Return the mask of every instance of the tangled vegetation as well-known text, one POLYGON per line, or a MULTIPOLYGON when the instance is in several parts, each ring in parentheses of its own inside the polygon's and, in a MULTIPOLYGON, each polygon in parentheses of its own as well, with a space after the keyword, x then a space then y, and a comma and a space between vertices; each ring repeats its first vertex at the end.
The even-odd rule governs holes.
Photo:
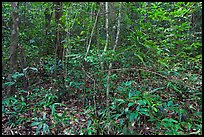
POLYGON ((2 135, 128 135, 202 135, 202 45, 201 41, 202 23, 202 11, 201 2, 127 2, 81 2, 77 3, 69 2, 2 2, 2 135))

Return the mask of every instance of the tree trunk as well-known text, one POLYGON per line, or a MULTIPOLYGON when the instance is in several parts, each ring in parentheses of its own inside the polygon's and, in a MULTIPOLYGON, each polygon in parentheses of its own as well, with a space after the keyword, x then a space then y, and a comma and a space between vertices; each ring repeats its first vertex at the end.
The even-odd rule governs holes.
POLYGON ((62 38, 62 34, 61 23, 60 19, 62 16, 62 2, 54 2, 55 16, 55 20, 57 25, 56 30, 56 41, 55 39, 56 43, 56 46, 57 58, 62 60, 63 56, 63 46, 61 44, 62 38))
POLYGON ((61 102, 62 97, 64 92, 65 92, 66 88, 65 90, 64 75, 63 70, 62 70, 58 72, 58 70, 57 69, 59 64, 57 63, 61 60, 62 63, 63 59, 62 61, 63 57, 63 46, 61 44, 62 38, 62 34, 61 23, 60 19, 62 16, 62 2, 54 2, 55 16, 55 20, 57 25, 56 28, 56 54, 55 61, 56 59, 55 70, 55 78, 57 81, 57 87, 59 87, 59 90, 57 94, 58 96, 58 101, 61 102))
MULTIPOLYGON (((15 73, 17 70, 17 60, 18 46, 18 42, 19 30, 19 26, 18 21, 19 23, 18 10, 18 2, 11 2, 12 10, 12 31, 11 36, 10 53, 10 72, 9 77, 8 77, 10 81, 12 81, 12 77, 11 79, 12 73, 15 73)), ((14 95, 16 90, 15 87, 15 85, 13 85, 9 88, 8 92, 8 96, 14 95)))
MULTIPOLYGON (((20 57, 20 63, 22 71, 24 71, 22 70, 26 68, 25 61, 24 48, 21 44, 20 44, 17 46, 19 47, 20 57)), ((23 88, 24 90, 28 90, 28 84, 29 86, 28 81, 25 76, 22 78, 23 82, 23 88)))
MULTIPOLYGON (((110 117, 109 106, 109 100, 110 86, 110 79, 112 66, 112 62, 110 62, 109 67, 107 81, 107 85, 106 83, 107 87, 106 93, 107 99, 106 101, 107 105, 107 117, 109 118, 110 117)), ((113 50, 114 52, 118 43, 119 36, 120 30, 120 26, 121 12, 121 4, 122 4, 120 1, 119 10, 118 21, 117 28, 117 32, 116 37, 115 44, 113 48, 113 50)), ((108 135, 109 133, 109 128, 108 130, 108 135)))
MULTIPOLYGON (((105 26, 106 30, 106 43, 104 49, 104 54, 106 51, 108 46, 109 38, 109 34, 108 27, 109 23, 108 25, 109 22, 108 15, 109 8, 108 10, 108 2, 105 2, 105 10, 107 14, 106 15, 106 22, 105 26)), ((109 76, 107 80, 107 84, 106 99, 106 108, 107 112, 106 112, 108 120, 108 122, 110 117, 109 106, 109 76)), ((110 130, 109 126, 108 125, 108 135, 110 130)), ((102 63, 102 67, 104 71, 104 66, 102 63)))

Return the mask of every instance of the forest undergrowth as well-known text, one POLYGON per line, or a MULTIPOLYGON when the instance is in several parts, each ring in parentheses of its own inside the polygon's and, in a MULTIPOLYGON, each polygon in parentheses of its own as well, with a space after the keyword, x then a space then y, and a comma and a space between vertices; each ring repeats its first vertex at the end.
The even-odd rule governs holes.
POLYGON ((77 2, 2 2, 2 135, 202 135, 202 2, 77 2))
MULTIPOLYGON (((61 134, 66 135, 75 135, 108 134, 113 134, 117 135, 126 134, 134 134, 155 135, 170 134, 175 135, 180 134, 202 134, 202 103, 200 102, 202 93, 202 72, 201 68, 196 67, 190 70, 184 68, 182 69, 178 67, 173 68, 169 71, 162 71, 154 72, 154 70, 149 70, 144 66, 139 69, 129 69, 126 71, 122 68, 121 71, 113 72, 111 85, 114 85, 111 90, 110 103, 110 118, 106 118, 105 92, 97 93, 96 100, 96 113, 94 106, 92 88, 87 86, 85 91, 76 86, 68 86, 70 92, 63 95, 62 102, 58 102, 56 91, 58 90, 52 82, 48 80, 43 80, 43 77, 36 73, 31 73, 32 75, 31 81, 34 81, 27 92, 18 87, 18 95, 8 98, 2 98, 2 134, 18 135, 49 134, 57 135, 61 134), (41 80, 41 84, 37 84, 41 80), (39 80, 36 80, 37 75, 39 80)), ((78 85, 77 81, 75 81, 75 85, 78 85)), ((96 90, 101 91, 101 89, 96 90)))

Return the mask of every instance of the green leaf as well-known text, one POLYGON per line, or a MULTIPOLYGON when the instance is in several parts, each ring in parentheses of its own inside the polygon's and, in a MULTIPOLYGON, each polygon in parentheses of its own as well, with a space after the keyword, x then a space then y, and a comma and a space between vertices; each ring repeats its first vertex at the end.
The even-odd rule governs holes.
POLYGON ((123 126, 124 124, 124 119, 120 119, 120 125, 123 126))
POLYGON ((164 66, 168 69, 169 69, 169 66, 164 62, 160 60, 158 60, 159 63, 164 66))
POLYGON ((128 107, 130 107, 134 105, 136 103, 130 102, 132 103, 128 103, 128 107))
POLYGON ((125 111, 127 113, 129 109, 130 108, 126 108, 125 111))
POLYGON ((40 120, 36 117, 34 117, 35 122, 36 121, 38 121, 40 120))
POLYGON ((40 124, 40 122, 35 122, 31 123, 31 126, 36 126, 40 124))
POLYGON ((46 120, 46 113, 43 113, 43 120, 46 120))
POLYGON ((140 111, 148 111, 148 109, 146 108, 140 108, 140 111))
POLYGON ((153 93, 157 91, 157 90, 164 89, 164 87, 161 87, 154 89, 149 93, 153 93))
POLYGON ((115 101, 124 103, 125 101, 122 99, 115 99, 115 101))
POLYGON ((82 35, 86 32, 84 31, 82 31, 81 30, 80 35, 82 35))
POLYGON ((148 120, 146 121, 149 121, 152 122, 157 120, 153 117, 152 117, 148 120))
POLYGON ((179 122, 171 118, 165 118, 163 119, 161 120, 163 121, 168 122, 172 122, 177 123, 179 122))
POLYGON ((143 58, 139 55, 138 54, 136 55, 144 64, 144 62, 143 58))
POLYGON ((128 81, 123 84, 128 87, 131 86, 132 82, 133 81, 128 81))
POLYGON ((140 111, 140 113, 145 115, 148 116, 149 116, 149 113, 145 111, 140 111))
POLYGON ((146 101, 144 100, 138 100, 137 103, 138 101, 139 105, 146 105, 146 101))
POLYGON ((14 79, 16 79, 25 75, 22 73, 17 72, 13 74, 12 77, 14 79))
POLYGON ((43 132, 45 133, 49 133, 50 132, 49 127, 45 122, 43 125, 43 132))
POLYGON ((169 101, 167 105, 168 107, 172 105, 173 103, 172 99, 171 101, 169 101))
POLYGON ((54 115, 55 111, 55 105, 53 104, 50 106, 51 110, 51 114, 54 115))
POLYGON ((36 130, 36 136, 39 132, 41 128, 42 130, 42 126, 43 126, 41 122, 36 130))
POLYGON ((113 116, 112 114, 110 118, 113 119, 118 119, 118 117, 122 114, 113 114, 113 116))
POLYGON ((15 84, 15 82, 7 82, 3 84, 6 86, 11 86, 15 84))
POLYGON ((129 118, 130 122, 131 122, 137 118, 139 114, 137 113, 139 112, 134 112, 136 113, 131 113, 129 118))
POLYGON ((134 91, 130 91, 128 95, 129 99, 130 98, 135 95, 135 92, 134 91))
POLYGON ((89 120, 88 122, 88 126, 89 128, 92 122, 92 120, 89 120))
POLYGON ((156 112, 158 112, 158 109, 155 107, 153 107, 153 110, 156 112))
POLYGON ((183 92, 179 90, 179 88, 178 90, 176 86, 172 84, 172 86, 175 91, 180 93, 181 95, 182 93, 183 92))

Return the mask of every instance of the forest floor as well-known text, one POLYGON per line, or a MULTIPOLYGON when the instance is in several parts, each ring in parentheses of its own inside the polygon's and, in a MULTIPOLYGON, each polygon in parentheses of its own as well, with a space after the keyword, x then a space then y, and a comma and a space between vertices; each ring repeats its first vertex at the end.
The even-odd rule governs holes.
MULTIPOLYGON (((56 97, 52 94, 51 90, 58 90, 53 88, 53 85, 48 82, 45 82, 40 85, 34 86, 28 91, 24 97, 25 93, 19 91, 19 97, 2 98, 2 135, 33 135, 37 134, 68 135, 100 134, 101 134, 105 131, 98 131, 97 127, 104 124, 103 118, 99 120, 94 114, 93 99, 85 99, 83 91, 73 88, 74 91, 72 95, 64 94, 61 103, 56 102, 56 97), (79 95, 83 95, 80 98, 79 95)), ((185 109, 188 114, 188 116, 181 117, 183 120, 188 119, 188 124, 182 128, 181 134, 189 134, 197 132, 203 132, 196 129, 193 124, 200 126, 200 124, 196 121, 201 119, 202 109, 200 105, 201 97, 202 93, 202 70, 199 70, 197 73, 188 71, 182 73, 179 77, 171 76, 167 77, 171 80, 176 81, 181 85, 179 82, 185 83, 183 85, 189 88, 188 92, 182 91, 181 94, 173 92, 171 88, 165 88, 165 90, 161 91, 152 90, 152 93, 157 94, 164 102, 169 99, 172 99, 175 103, 179 105, 178 107, 180 110, 185 109)), ((147 83, 146 87, 158 88, 164 83, 162 79, 152 80, 150 75, 145 76, 140 78, 140 82, 134 75, 133 77, 131 72, 128 75, 120 73, 117 81, 114 82, 115 86, 119 87, 121 82, 131 80, 135 81, 134 87, 140 90, 138 87, 144 88, 144 83, 147 83), (145 77, 149 81, 145 81, 145 77), (158 85, 159 81, 161 83, 158 85)), ((138 134, 165 134, 154 129, 155 123, 147 123, 143 122, 143 128, 139 128, 135 123, 132 123, 132 129, 136 130, 138 134)), ((101 100, 101 105, 102 107, 96 110, 102 112, 106 102, 104 98, 105 94, 101 94, 103 95, 98 96, 96 100, 97 101, 101 100), (101 99, 103 98, 103 102, 101 99)), ((164 118, 170 118, 179 119, 177 115, 172 116, 172 110, 166 112, 164 118)), ((124 134, 120 132, 117 133, 115 132, 111 134, 124 134)), ((112 95, 116 98, 117 96, 116 94, 112 95)), ((109 127, 104 126, 104 130, 109 127)), ((172 88, 176 90, 175 86, 172 88)), ((117 119, 115 122, 118 123, 117 119)), ((183 87, 184 89, 188 88, 183 87)))

